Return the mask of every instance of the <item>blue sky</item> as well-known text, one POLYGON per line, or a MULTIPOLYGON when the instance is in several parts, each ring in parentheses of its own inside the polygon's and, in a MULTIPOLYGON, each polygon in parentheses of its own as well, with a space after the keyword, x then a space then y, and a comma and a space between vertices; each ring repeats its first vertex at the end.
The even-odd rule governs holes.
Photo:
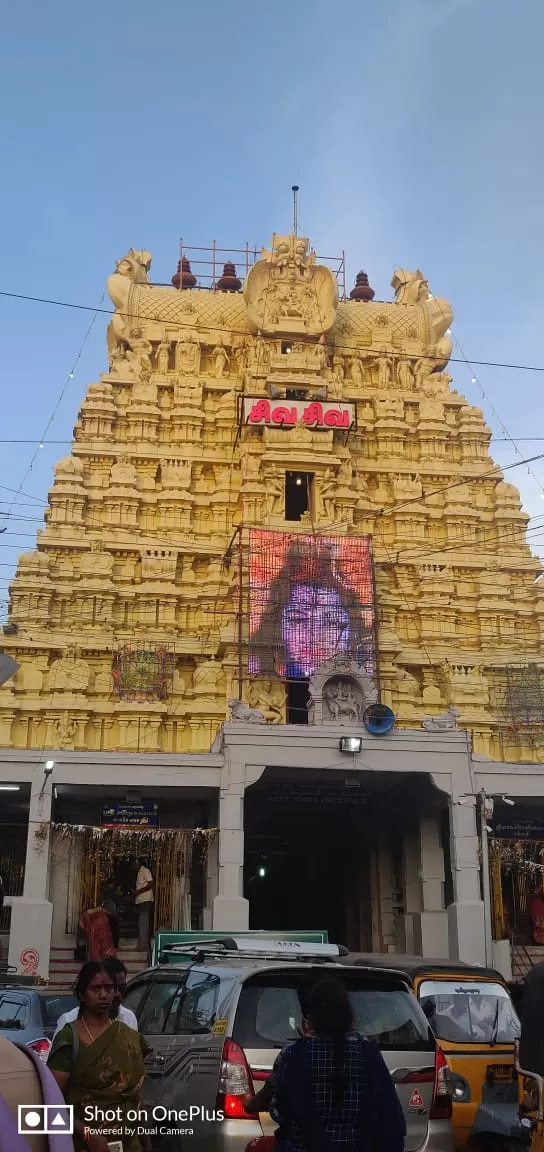
MULTIPOLYGON (((84 8, 72 0, 20 1, 5 8, 2 20, 0 209, 4 226, 0 286, 1 290, 97 306, 113 263, 130 245, 153 252, 153 279, 169 280, 176 267, 179 236, 190 244, 268 244, 272 231, 290 228, 292 183, 300 184, 299 226, 319 252, 346 251, 349 281, 364 267, 379 297, 391 298, 390 279, 395 266, 423 269, 434 293, 450 299, 455 311, 454 330, 469 358, 544 365, 543 156, 542 148, 544 7, 536 0, 280 0, 265 5, 254 0, 97 0, 84 8)), ((1 439, 39 441, 89 326, 89 313, 0 298, 1 439)), ((524 457, 544 451, 544 443, 522 439, 544 434, 541 397, 544 375, 483 367, 476 375, 524 457)), ((99 317, 47 437, 68 442, 86 386, 106 368, 105 317, 99 317)), ((31 549, 37 523, 12 519, 0 542, 0 602, 18 551, 31 549)), ((0 501, 8 501, 24 475, 35 448, 17 443, 0 445, 0 501)), ((44 501, 55 461, 69 446, 45 444, 24 484, 24 491, 44 501)), ((506 476, 520 486, 528 513, 544 516, 541 488, 522 466, 506 476)), ((454 368, 456 387, 477 405, 485 403, 465 366, 454 368)), ((505 464, 517 458, 512 444, 496 441, 494 457, 505 464)), ((40 505, 22 496, 14 511, 33 518, 40 505)), ((505 435, 487 406, 488 420, 499 438, 505 435)), ((544 485, 544 460, 532 466, 544 485)))

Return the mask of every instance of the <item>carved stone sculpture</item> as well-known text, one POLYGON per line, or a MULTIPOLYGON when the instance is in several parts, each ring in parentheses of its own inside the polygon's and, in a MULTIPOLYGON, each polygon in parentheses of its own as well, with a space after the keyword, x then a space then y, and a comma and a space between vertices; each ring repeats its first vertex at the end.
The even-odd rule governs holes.
POLYGON ((281 682, 277 680, 267 680, 263 682, 255 682, 250 686, 249 695, 249 702, 252 710, 261 711, 266 721, 274 724, 283 723, 285 696, 285 691, 281 682), (258 708, 259 703, 263 708, 258 708))
POLYGON ((309 722, 314 725, 331 723, 346 724, 359 723, 366 708, 377 701, 377 691, 373 682, 360 666, 347 655, 334 657, 319 667, 310 681, 310 697, 309 722))
POLYGON ((152 260, 151 254, 147 251, 130 249, 126 256, 116 263, 116 270, 107 280, 107 291, 115 307, 116 311, 108 328, 107 337, 108 349, 111 356, 114 349, 126 342, 128 327, 126 317, 130 314, 129 301, 130 292, 133 285, 149 285, 148 274, 152 260))
POLYGON ((169 372, 170 354, 170 342, 165 334, 164 338, 160 342, 157 347, 156 354, 156 364, 158 372, 164 375, 169 372))
POLYGON ((437 358, 436 365, 445 366, 451 354, 452 343, 448 333, 453 319, 453 313, 450 305, 445 299, 434 297, 430 292, 428 283, 421 271, 410 272, 403 269, 396 269, 391 284, 395 291, 395 303, 413 307, 418 306, 425 310, 432 341, 437 358))
POLYGON ((318 497, 320 504, 320 515, 327 521, 332 521, 335 519, 337 487, 337 482, 331 469, 326 469, 323 475, 318 491, 318 497))
POLYGON ((303 333, 319 336, 333 327, 338 303, 338 289, 336 279, 328 267, 317 265, 315 253, 309 251, 309 240, 292 234, 284 237, 274 235, 271 252, 263 249, 260 259, 250 270, 244 286, 244 295, 248 310, 248 320, 253 331, 295 333, 303 333))
POLYGON ((110 375, 116 379, 122 379, 126 376, 134 377, 134 367, 127 362, 127 346, 124 344, 113 346, 109 355, 110 369, 110 375))
POLYGON ((77 722, 66 714, 64 714, 57 721, 55 725, 55 731, 58 744, 60 749, 73 749, 75 740, 77 733, 77 722))
POLYGON ((174 385, 174 398, 176 406, 194 408, 200 410, 202 402, 202 386, 197 376, 192 377, 185 377, 180 381, 176 381, 174 385))
POLYGON ((220 337, 216 346, 212 354, 212 358, 214 363, 215 377, 217 380, 222 379, 229 363, 229 357, 224 345, 222 338, 220 337))
POLYGON ((399 360, 397 367, 397 380, 400 388, 405 391, 412 391, 414 384, 414 379, 412 366, 409 360, 399 360))
POLYGON ((204 691, 213 694, 217 692, 219 684, 223 677, 223 669, 221 664, 213 657, 196 667, 192 679, 193 689, 200 692, 204 691))
POLYGON ((198 373, 200 354, 200 346, 195 333, 191 330, 186 334, 185 338, 176 345, 175 361, 176 371, 182 375, 192 375, 198 373))
POLYGON ((376 402, 376 416, 378 420, 386 420, 390 419, 399 420, 404 420, 404 401, 400 397, 391 395, 379 396, 376 402))
POLYGON ((84 469, 81 461, 78 457, 72 456, 67 456, 59 460, 54 466, 54 471, 56 480, 66 480, 78 483, 82 477, 84 469))
POLYGON ((390 386, 392 377, 393 367, 393 357, 386 355, 386 350, 383 350, 381 355, 377 358, 378 384, 381 389, 385 390, 390 386))
POLYGON ((231 714, 231 721, 241 723, 265 723, 265 718, 264 713, 258 709, 246 706, 243 702, 234 698, 230 698, 228 704, 231 714))
POLYGON ((89 666, 80 658, 79 651, 75 646, 69 646, 63 657, 54 661, 49 672, 46 683, 46 689, 50 691, 63 691, 84 692, 88 687, 90 676, 89 666))
POLYGON ((127 342, 128 346, 126 353, 126 358, 129 364, 133 366, 136 373, 146 379, 151 375, 152 368, 151 357, 153 349, 151 342, 143 336, 142 331, 139 327, 134 327, 131 332, 127 342))
POLYGON ((270 516, 281 515, 283 510, 284 490, 284 484, 280 478, 274 473, 267 473, 265 478, 267 509, 270 516))
POLYGON ((111 468, 110 475, 111 484, 117 486, 132 487, 136 487, 137 477, 136 468, 126 457, 122 456, 118 460, 111 468))
POLYGON ((360 718, 360 703, 355 693, 354 687, 348 679, 331 679, 325 685, 323 691, 323 700, 327 707, 331 718, 339 723, 343 721, 356 723, 360 718))
POLYGON ((427 731, 435 731, 456 730, 457 726, 457 720, 460 714, 460 710, 454 707, 450 707, 447 712, 435 717, 428 717, 423 720, 422 727, 427 731))
POLYGON ((403 269, 397 269, 394 274, 391 284, 395 291, 395 303, 412 306, 428 299, 430 294, 428 283, 421 271, 410 272, 403 269))
POLYGON ((364 385, 364 376, 362 364, 359 357, 353 357, 350 362, 350 381, 356 388, 364 385))

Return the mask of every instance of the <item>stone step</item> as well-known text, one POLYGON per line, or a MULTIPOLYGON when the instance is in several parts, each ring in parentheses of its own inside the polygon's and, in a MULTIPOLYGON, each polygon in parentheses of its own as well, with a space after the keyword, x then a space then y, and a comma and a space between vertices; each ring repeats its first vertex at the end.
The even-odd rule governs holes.
MULTIPOLYGON (((74 959, 74 947, 53 946, 51 950, 48 982, 50 987, 56 991, 63 992, 71 991, 81 968, 81 963, 74 959)), ((148 967, 148 957, 146 951, 122 948, 118 953, 118 957, 126 966, 129 979, 135 976, 148 967)))

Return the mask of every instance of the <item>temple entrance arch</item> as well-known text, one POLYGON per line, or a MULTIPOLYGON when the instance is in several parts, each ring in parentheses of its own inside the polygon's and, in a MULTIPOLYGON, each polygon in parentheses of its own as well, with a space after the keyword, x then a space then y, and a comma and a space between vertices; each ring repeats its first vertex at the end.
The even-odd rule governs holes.
POLYGON ((359 771, 348 759, 344 770, 328 770, 267 768, 261 778, 245 791, 244 812, 245 849, 244 870, 244 895, 249 902, 250 928, 273 930, 327 930, 331 941, 345 945, 352 951, 419 951, 423 944, 423 934, 432 926, 438 950, 432 954, 447 956, 447 920, 445 908, 445 869, 446 800, 425 776, 359 771), (424 862, 429 869, 430 882, 424 892, 420 873, 424 862))

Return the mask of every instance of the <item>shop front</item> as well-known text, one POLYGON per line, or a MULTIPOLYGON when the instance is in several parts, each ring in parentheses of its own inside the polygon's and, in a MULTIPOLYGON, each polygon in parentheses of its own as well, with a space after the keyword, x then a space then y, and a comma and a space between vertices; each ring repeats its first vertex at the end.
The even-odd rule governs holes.
POLYGON ((492 923, 494 940, 508 939, 515 949, 530 949, 541 948, 544 955, 544 801, 536 798, 528 798, 515 804, 496 803, 489 848, 492 901, 492 923))
POLYGON ((216 840, 216 820, 214 806, 202 790, 146 788, 133 795, 115 787, 95 789, 91 786, 59 786, 54 804, 51 833, 50 899, 53 905, 52 943, 54 948, 83 945, 85 941, 85 918, 89 910, 102 906, 109 910, 114 947, 135 949, 138 935, 137 876, 143 864, 153 876, 153 902, 149 932, 187 930, 201 927, 206 899, 206 875, 209 847, 216 840))

